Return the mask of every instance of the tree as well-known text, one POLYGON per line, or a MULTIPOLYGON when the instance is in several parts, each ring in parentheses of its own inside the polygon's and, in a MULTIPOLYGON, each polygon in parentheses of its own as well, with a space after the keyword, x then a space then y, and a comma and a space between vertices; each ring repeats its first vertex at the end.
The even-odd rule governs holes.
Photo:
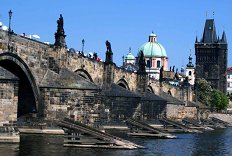
POLYGON ((209 106, 213 108, 215 108, 219 110, 227 108, 229 101, 228 97, 225 95, 220 91, 216 89, 212 89, 209 82, 208 82, 204 79, 201 78, 196 81, 196 87, 197 99, 202 103, 207 106, 209 106))
POLYGON ((219 110, 227 108, 229 101, 228 97, 221 92, 221 91, 214 89, 211 94, 211 107, 213 107, 219 109, 219 110))
POLYGON ((197 100, 199 101, 207 106, 211 106, 210 105, 211 94, 212 88, 209 82, 202 78, 200 78, 196 80, 196 85, 195 83, 196 87, 195 85, 197 100))

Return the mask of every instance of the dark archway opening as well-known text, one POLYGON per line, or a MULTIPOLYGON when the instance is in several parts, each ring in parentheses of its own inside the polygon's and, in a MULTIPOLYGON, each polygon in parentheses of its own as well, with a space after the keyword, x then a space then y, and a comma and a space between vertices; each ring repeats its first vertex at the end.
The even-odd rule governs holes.
POLYGON ((93 80, 89 73, 85 70, 81 69, 79 69, 75 71, 76 74, 77 72, 77 74, 85 79, 91 81, 89 82, 93 82, 93 80))
POLYGON ((117 82, 117 86, 118 85, 128 90, 130 90, 129 86, 128 85, 128 84, 125 79, 121 79, 117 82))
POLYGON ((29 113, 35 113, 37 112, 35 96, 30 82, 27 76, 20 66, 14 62, 15 61, 5 59, 0 61, 0 66, 7 70, 19 78, 18 98, 18 102, 17 117, 19 117, 29 113))
POLYGON ((148 86, 147 89, 148 92, 153 93, 154 93, 154 92, 151 86, 148 86))
POLYGON ((128 88, 122 83, 118 83, 118 85, 126 89, 128 88))

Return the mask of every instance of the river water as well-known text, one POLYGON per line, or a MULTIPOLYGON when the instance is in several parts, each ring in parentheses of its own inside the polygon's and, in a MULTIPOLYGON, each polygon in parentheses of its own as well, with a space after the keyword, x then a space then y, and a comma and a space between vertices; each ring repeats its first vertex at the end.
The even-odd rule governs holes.
MULTIPOLYGON (((108 149, 97 149, 83 148, 67 147, 63 147, 63 136, 47 135, 20 135, 21 142, 18 144, 0 144, 0 156, 59 156, 123 156, 185 156, 232 156, 232 128, 228 128, 224 129, 218 129, 213 131, 205 132, 201 134, 191 134, 189 133, 175 134, 179 139, 140 139, 124 138, 145 147, 145 149, 128 150, 108 149)), ((118 132, 119 136, 126 137, 118 132)))

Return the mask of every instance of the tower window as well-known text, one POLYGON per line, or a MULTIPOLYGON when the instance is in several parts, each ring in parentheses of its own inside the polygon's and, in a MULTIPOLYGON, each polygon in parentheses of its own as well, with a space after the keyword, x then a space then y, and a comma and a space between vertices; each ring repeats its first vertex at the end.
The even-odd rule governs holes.
POLYGON ((192 72, 190 70, 188 75, 191 76, 192 74, 192 72))
POLYGON ((157 68, 160 68, 160 64, 161 64, 159 60, 157 62, 157 68))

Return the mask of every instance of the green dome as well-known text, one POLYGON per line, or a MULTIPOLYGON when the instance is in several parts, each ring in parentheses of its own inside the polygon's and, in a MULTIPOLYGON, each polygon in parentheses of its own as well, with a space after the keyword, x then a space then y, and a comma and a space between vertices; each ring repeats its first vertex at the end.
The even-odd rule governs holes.
POLYGON ((126 59, 129 60, 134 60, 135 58, 130 51, 126 56, 126 59))
POLYGON ((166 51, 162 45, 156 41, 156 35, 153 33, 151 33, 149 37, 149 41, 145 43, 140 47, 138 52, 140 52, 142 50, 144 54, 145 58, 146 56, 149 57, 155 56, 162 57, 167 57, 166 51))

